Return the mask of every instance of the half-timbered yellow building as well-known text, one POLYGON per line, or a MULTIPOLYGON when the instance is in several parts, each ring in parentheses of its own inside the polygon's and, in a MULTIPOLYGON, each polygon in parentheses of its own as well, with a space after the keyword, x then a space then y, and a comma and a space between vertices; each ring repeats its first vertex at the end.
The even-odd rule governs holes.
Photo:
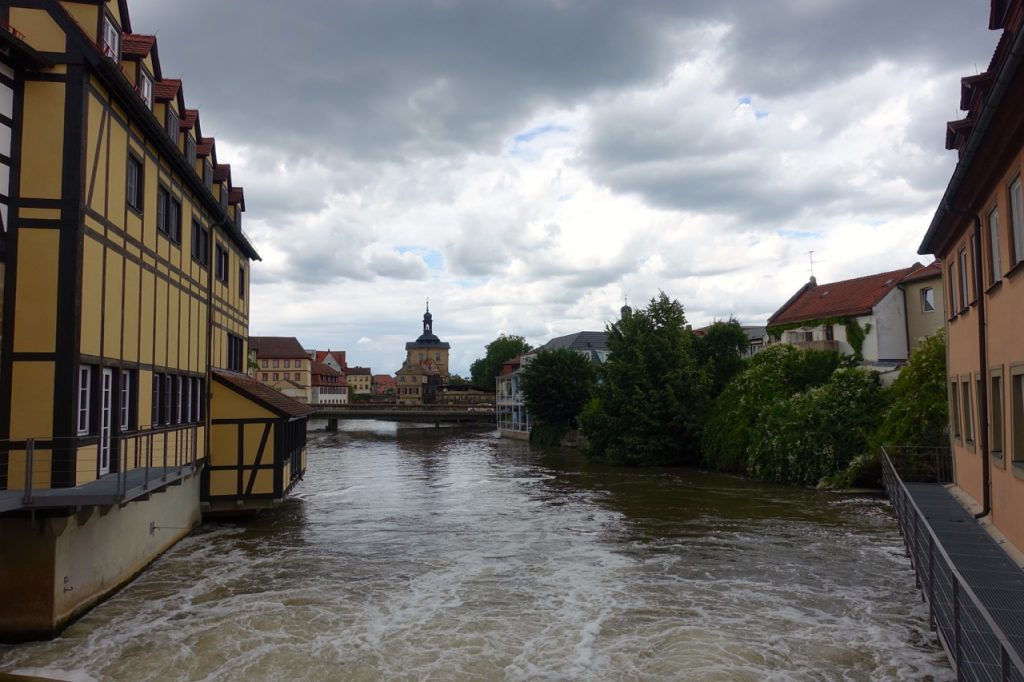
POLYGON ((203 511, 242 511, 279 502, 304 471, 305 413, 291 404, 267 401, 246 380, 250 264, 260 258, 243 231, 244 192, 233 184, 230 166, 218 162, 215 139, 203 136, 199 111, 186 108, 182 81, 163 77, 154 36, 132 34, 126 0, 2 0, 0 6, 0 242, 3 260, 0 380, 0 636, 46 635, 124 582, 198 523, 203 511))

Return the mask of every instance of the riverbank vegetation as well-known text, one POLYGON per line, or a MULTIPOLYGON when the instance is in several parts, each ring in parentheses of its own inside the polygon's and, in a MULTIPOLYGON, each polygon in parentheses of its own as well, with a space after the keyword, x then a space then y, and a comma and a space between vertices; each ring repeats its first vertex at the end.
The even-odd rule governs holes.
POLYGON ((594 365, 588 357, 567 348, 543 350, 534 355, 523 371, 520 382, 526 408, 533 417, 534 425, 530 434, 530 441, 542 445, 557 445, 571 428, 576 427, 575 420, 591 396, 594 382, 594 365))

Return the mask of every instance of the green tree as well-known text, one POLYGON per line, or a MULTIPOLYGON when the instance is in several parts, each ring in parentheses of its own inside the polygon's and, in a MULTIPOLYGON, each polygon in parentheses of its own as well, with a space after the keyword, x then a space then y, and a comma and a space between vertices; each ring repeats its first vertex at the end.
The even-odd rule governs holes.
POLYGON ((704 336, 695 336, 694 341, 694 351, 698 364, 704 368, 708 375, 710 395, 712 399, 720 393, 732 378, 744 368, 744 354, 749 346, 749 339, 737 320, 731 320, 715 322, 707 328, 704 336))
POLYGON ((947 446, 948 409, 946 379, 946 348, 944 334, 940 332, 924 340, 916 349, 889 390, 889 407, 873 440, 873 445, 947 446))
POLYGON ((693 349, 693 335, 687 326, 683 306, 662 292, 646 308, 635 311, 609 327, 609 358, 599 369, 595 397, 582 414, 582 427, 588 441, 587 455, 615 464, 646 465, 675 464, 695 461, 699 453, 699 435, 706 402, 706 374, 698 368, 693 349))
POLYGON ((528 412, 541 428, 540 432, 551 432, 544 440, 558 442, 590 399, 594 381, 594 365, 587 356, 569 349, 542 350, 530 359, 520 378, 520 387, 524 395, 524 402, 528 412))
POLYGON ((837 352, 799 349, 787 344, 775 344, 750 358, 742 372, 730 382, 712 404, 703 432, 702 451, 704 465, 715 470, 744 474, 749 473, 749 458, 752 446, 761 436, 764 416, 776 405, 807 389, 826 383, 841 362, 837 352))
POLYGON ((485 356, 474 361, 470 367, 471 380, 473 384, 481 387, 494 388, 495 380, 504 362, 532 349, 522 336, 503 334, 485 346, 485 356))
POLYGON ((855 457, 865 451, 884 410, 881 385, 877 373, 859 368, 840 368, 834 372, 826 383, 772 404, 763 416, 749 451, 748 467, 751 474, 759 478, 780 482, 804 485, 815 485, 847 468, 855 457))

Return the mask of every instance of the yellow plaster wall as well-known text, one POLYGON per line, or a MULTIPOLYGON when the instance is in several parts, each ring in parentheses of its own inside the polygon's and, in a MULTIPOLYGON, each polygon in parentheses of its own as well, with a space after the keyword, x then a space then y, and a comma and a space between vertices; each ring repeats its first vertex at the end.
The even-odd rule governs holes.
MULTIPOLYGON (((84 446, 78 448, 76 460, 76 475, 75 480, 77 486, 91 481, 96 480, 97 463, 98 455, 98 446, 95 444, 84 446)), ((111 457, 115 457, 115 453, 111 452, 111 457)))
POLYGON ((124 347, 123 356, 125 361, 136 362, 139 358, 139 321, 140 317, 139 300, 141 269, 136 263, 126 259, 125 266, 124 289, 124 334, 123 339, 124 347))
POLYGON ((11 401, 10 414, 10 440, 24 440, 28 438, 50 438, 52 434, 52 426, 54 383, 54 366, 52 362, 12 362, 12 395, 18 398, 11 401))
POLYGON ((83 261, 81 295, 80 349, 83 354, 101 355, 100 337, 103 308, 102 303, 103 267, 103 246, 87 234, 83 241, 83 261))
POLYGON ((156 327, 155 335, 156 345, 154 364, 162 366, 167 366, 167 320, 168 298, 168 287, 166 282, 161 279, 156 279, 156 290, 157 294, 155 315, 156 327))
POLYGON ((52 352, 55 348, 59 231, 51 229, 37 229, 21 228, 18 232, 18 263, 16 285, 14 352, 52 352))
MULTIPOLYGON (((72 16, 89 37, 92 41, 97 41, 97 31, 99 23, 98 7, 95 5, 77 2, 62 2, 61 4, 72 16)), ((115 6, 112 11, 115 16, 115 23, 118 23, 116 17, 117 11, 115 6)))
MULTIPOLYGON (((108 125, 108 134, 110 138, 109 160, 106 168, 109 174, 107 218, 117 227, 124 230, 126 226, 124 220, 126 200, 127 156, 127 134, 124 128, 119 124, 108 125)), ((97 176, 96 196, 101 194, 103 188, 97 176)))
POLYGON ((106 172, 107 159, 106 148, 106 140, 110 131, 105 127, 110 124, 104 105, 93 93, 88 97, 87 112, 85 166, 85 177, 89 183, 86 189, 86 197, 92 209, 101 213, 105 210, 106 172))
POLYGON ((117 358, 121 357, 122 329, 122 315, 123 311, 122 300, 123 273, 122 269, 124 258, 111 248, 106 251, 106 281, 104 315, 104 332, 103 341, 105 357, 117 358))
POLYGON ((149 429, 152 425, 152 381, 153 373, 148 370, 140 370, 138 373, 138 427, 141 429, 149 429))
POLYGON ((34 219, 47 220, 56 222, 60 220, 60 209, 35 208, 21 207, 18 211, 19 217, 25 219, 34 219))
POLYGON ((9 23, 24 35, 26 43, 39 51, 56 52, 64 52, 66 48, 66 36, 47 11, 15 7, 11 7, 9 17, 9 23))
MULTIPOLYGON (((49 488, 52 474, 52 451, 48 450, 36 449, 33 456, 32 477, 31 488, 36 489, 49 488)), ((13 450, 9 453, 8 476, 8 490, 25 490, 25 479, 27 454, 25 450, 13 450)))
POLYGON ((275 414, 223 385, 215 379, 212 383, 212 395, 210 407, 210 413, 211 419, 242 419, 265 418, 276 418, 275 414))
POLYGON ((24 148, 33 151, 21 155, 21 178, 20 191, 23 197, 59 199, 61 192, 61 177, 63 142, 64 105, 65 95, 63 83, 28 81, 24 86, 26 111, 31 111, 33 115, 22 118, 24 148))
MULTIPOLYGON (((251 494, 270 494, 274 491, 273 487, 274 473, 272 469, 257 470, 255 479, 251 494)), ((251 471, 247 471, 244 479, 244 483, 247 487, 251 471)))

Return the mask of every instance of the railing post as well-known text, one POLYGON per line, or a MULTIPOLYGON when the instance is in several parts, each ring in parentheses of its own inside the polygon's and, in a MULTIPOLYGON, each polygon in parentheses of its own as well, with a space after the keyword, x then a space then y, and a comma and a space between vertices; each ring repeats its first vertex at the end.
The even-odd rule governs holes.
POLYGON ((929 572, 928 583, 929 625, 932 630, 936 630, 934 610, 935 612, 934 602, 935 598, 934 589, 934 537, 929 533, 929 545, 928 568, 929 572))
POLYGON ((957 677, 958 681, 963 679, 963 672, 961 664, 960 627, 959 583, 955 575, 952 575, 952 595, 954 611, 953 617, 954 633, 954 650, 953 654, 957 677))
POLYGON ((27 506, 32 502, 33 477, 35 442, 35 438, 29 438, 26 442, 25 480, 23 499, 23 504, 27 506))

